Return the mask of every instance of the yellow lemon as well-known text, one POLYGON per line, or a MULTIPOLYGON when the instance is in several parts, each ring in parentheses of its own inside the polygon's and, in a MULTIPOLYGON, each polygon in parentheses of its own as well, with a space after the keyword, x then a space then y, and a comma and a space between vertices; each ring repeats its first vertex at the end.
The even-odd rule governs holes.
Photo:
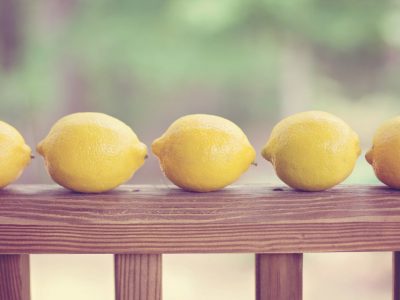
POLYGON ((219 116, 200 114, 183 116, 175 121, 160 138, 156 139, 152 145, 152 151, 159 158, 161 167, 166 176, 176 185, 188 191, 205 192, 217 190, 222 188, 236 181, 249 167, 255 158, 255 151, 249 142, 246 136, 240 128, 232 122, 219 116))
POLYGON ((336 185, 341 182, 350 175, 361 152, 360 148, 358 135, 343 121, 334 115, 325 112, 317 111, 310 111, 296 114, 284 119, 273 128, 271 135, 262 152, 263 157, 272 163, 279 178, 288 185, 295 189, 307 191, 319 191, 328 189, 336 185))
POLYGON ((400 189, 400 154, 399 156, 400 149, 400 117, 396 117, 385 122, 379 127, 373 138, 373 145, 370 151, 366 155, 367 161, 372 165, 376 175, 380 181, 393 188, 400 189))
POLYGON ((24 139, 21 135, 15 128, 8 124, 4 122, 0 121, 0 188, 4 187, 11 183, 20 177, 24 169, 29 163, 31 159, 31 151, 30 147, 26 145, 24 139))
POLYGON ((136 170, 142 166, 146 157, 146 146, 138 140, 136 135, 129 126, 117 119, 102 113, 76 113, 64 117, 55 124, 47 136, 37 147, 37 151, 44 157, 47 169, 54 181, 63 186, 74 191, 88 193, 97 193, 110 190, 120 185, 132 177, 136 170))

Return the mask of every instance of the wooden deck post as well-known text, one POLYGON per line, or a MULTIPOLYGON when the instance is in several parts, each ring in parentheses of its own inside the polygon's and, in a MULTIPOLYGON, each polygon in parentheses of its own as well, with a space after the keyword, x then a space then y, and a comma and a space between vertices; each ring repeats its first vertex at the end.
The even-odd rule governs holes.
POLYGON ((162 284, 161 280, 162 276, 162 258, 161 254, 120 254, 115 256, 115 280, 116 300, 161 300, 161 290, 162 284))
POLYGON ((400 252, 393 252, 393 300, 400 300, 400 252))
POLYGON ((30 288, 29 255, 0 255, 0 300, 30 300, 30 288))
POLYGON ((256 300, 302 300, 302 264, 303 254, 256 254, 256 300))

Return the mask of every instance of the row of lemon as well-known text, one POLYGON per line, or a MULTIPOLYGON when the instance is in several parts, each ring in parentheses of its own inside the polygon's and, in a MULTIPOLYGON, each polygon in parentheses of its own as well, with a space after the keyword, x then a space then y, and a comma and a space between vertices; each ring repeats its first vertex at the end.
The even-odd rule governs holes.
MULTIPOLYGON (((96 193, 110 190, 127 181, 143 165, 147 155, 147 147, 141 143, 131 128, 119 120, 101 113, 76 113, 62 118, 53 126, 45 139, 37 145, 37 150, 44 158, 48 172, 55 182, 74 191, 89 193, 96 193)), ((205 192, 221 189, 237 180, 254 163, 256 152, 241 129, 231 121, 218 116, 201 114, 183 116, 175 121, 162 136, 153 142, 152 151, 159 159, 161 168, 166 176, 176 185, 188 191, 205 192)), ((306 191, 320 191, 333 187, 349 176, 361 151, 358 136, 344 121, 329 113, 317 111, 310 111, 293 115, 284 119, 275 126, 262 152, 263 157, 272 163, 279 178, 293 188, 306 191)), ((394 188, 400 188, 400 118, 395 118, 382 125, 375 135, 373 147, 366 156, 381 181, 394 188)), ((0 189, 17 179, 32 158, 31 150, 17 130, 6 123, 0 121, 0 189)))

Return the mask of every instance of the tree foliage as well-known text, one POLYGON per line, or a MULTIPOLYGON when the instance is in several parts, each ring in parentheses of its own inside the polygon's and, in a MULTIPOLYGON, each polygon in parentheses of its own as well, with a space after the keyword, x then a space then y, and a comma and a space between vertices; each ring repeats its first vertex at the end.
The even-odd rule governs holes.
MULTIPOLYGON (((335 1, 323 0, 191 0, 148 0, 76 1, 72 11, 63 22, 54 24, 47 10, 49 1, 33 1, 24 3, 26 23, 23 58, 14 74, 0 74, 0 96, 2 102, 14 107, 31 103, 36 104, 50 103, 61 94, 64 66, 74 63, 87 80, 90 91, 89 98, 102 104, 116 98, 140 97, 150 103, 160 102, 165 94, 179 94, 179 90, 192 87, 199 89, 214 90, 233 101, 239 102, 248 97, 253 97, 255 105, 275 105, 278 98, 280 63, 280 54, 287 38, 299 39, 315 51, 315 58, 320 57, 317 52, 330 53, 334 65, 343 58, 364 53, 363 49, 377 49, 366 52, 380 54, 391 46, 387 41, 392 41, 398 30, 387 25, 394 23, 393 13, 400 10, 391 0, 339 0, 335 1)), ((352 84, 336 78, 339 83, 345 85, 352 84)))

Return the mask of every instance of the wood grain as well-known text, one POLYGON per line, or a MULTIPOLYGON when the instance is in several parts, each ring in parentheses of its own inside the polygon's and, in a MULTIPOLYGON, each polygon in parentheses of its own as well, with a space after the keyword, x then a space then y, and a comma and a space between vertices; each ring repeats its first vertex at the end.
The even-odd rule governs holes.
POLYGON ((30 288, 29 255, 0 255, 0 300, 30 300, 30 288))
POLYGON ((118 255, 115 255, 115 280, 116 300, 161 300, 161 288, 162 282, 161 278, 162 274, 162 259, 161 255, 153 254, 154 255, 140 254, 122 254, 118 255))
POLYGON ((126 186, 109 193, 91 195, 74 193, 54 186, 16 186, 0 191, 0 253, 22 254, 27 253, 113 253, 117 254, 132 253, 142 254, 175 253, 211 253, 234 252, 272 253, 328 252, 347 251, 400 251, 400 192, 377 186, 341 186, 325 192, 307 193, 294 191, 288 188, 276 188, 265 186, 236 186, 212 193, 188 193, 176 188, 152 186, 126 186))
POLYGON ((393 274, 393 300, 400 300, 400 252, 393 252, 393 268, 392 266, 393 274))
POLYGON ((256 300, 302 300, 302 270, 303 254, 256 254, 256 300))

